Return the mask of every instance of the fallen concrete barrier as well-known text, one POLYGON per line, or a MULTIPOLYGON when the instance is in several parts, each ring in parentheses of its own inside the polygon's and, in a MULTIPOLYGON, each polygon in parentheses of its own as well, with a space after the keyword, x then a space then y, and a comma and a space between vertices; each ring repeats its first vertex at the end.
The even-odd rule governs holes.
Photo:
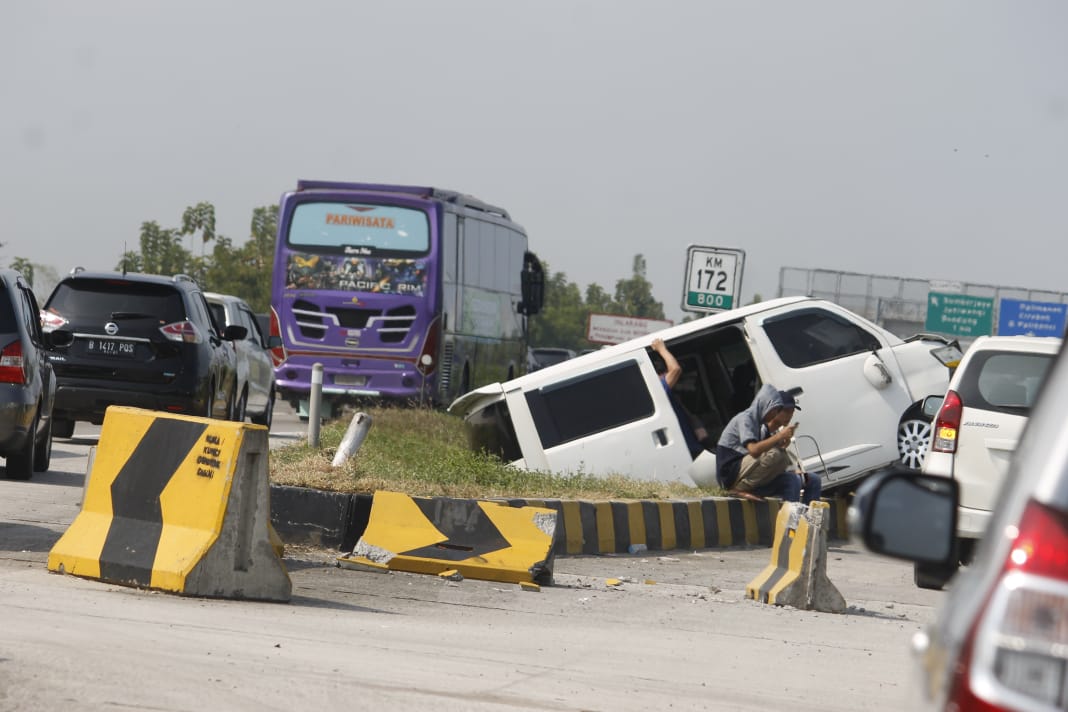
POLYGON ((272 542, 269 507, 268 432, 260 426, 115 406, 108 408, 88 478, 81 511, 49 553, 48 570, 104 581, 197 596, 282 601, 291 599, 291 581, 277 552, 281 539, 272 542))
POLYGON ((746 596, 763 603, 792 606, 802 609, 837 613, 845 610, 846 603, 842 595, 828 578, 826 572, 827 543, 830 509, 826 502, 815 502, 808 506, 796 503, 783 503, 777 518, 770 564, 746 586, 746 596))
POLYGON ((555 510, 538 507, 514 507, 495 502, 444 498, 421 498, 393 492, 375 492, 367 526, 351 554, 337 558, 340 566, 353 568, 379 570, 385 569, 432 574, 453 570, 467 578, 515 583, 527 582, 551 583, 556 517, 555 510))

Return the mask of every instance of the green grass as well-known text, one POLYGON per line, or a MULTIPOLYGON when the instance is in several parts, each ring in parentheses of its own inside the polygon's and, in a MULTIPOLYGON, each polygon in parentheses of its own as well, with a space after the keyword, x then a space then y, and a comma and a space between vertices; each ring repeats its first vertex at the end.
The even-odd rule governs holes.
POLYGON ((271 481, 275 484, 315 488, 330 491, 366 493, 382 490, 401 492, 414 496, 439 496, 465 498, 660 499, 684 499, 723 495, 721 490, 705 490, 679 483, 672 484, 637 480, 620 476, 598 477, 582 473, 563 475, 521 470, 508 465, 491 455, 470 450, 465 441, 462 419, 442 412, 424 409, 392 407, 371 407, 362 410, 373 419, 367 437, 358 452, 337 468, 332 467, 332 460, 351 420, 350 416, 324 424, 320 431, 320 448, 311 449, 306 440, 271 451, 271 481))

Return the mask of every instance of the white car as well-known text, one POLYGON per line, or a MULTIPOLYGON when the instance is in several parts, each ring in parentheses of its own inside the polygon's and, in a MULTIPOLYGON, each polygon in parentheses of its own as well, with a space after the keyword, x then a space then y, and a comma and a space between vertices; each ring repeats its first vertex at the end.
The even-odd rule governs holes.
POLYGON ((275 397, 275 378, 270 350, 281 345, 280 336, 267 336, 261 331, 259 321, 246 302, 236 296, 207 292, 204 295, 214 318, 221 328, 236 324, 247 328, 246 338, 232 342, 237 352, 237 377, 236 398, 233 414, 234 420, 243 421, 248 417, 253 423, 271 427, 275 397))
POLYGON ((920 410, 925 397, 943 395, 961 350, 942 337, 919 336, 905 341, 836 303, 805 297, 790 297, 767 301, 708 316, 573 358, 503 383, 490 384, 463 395, 451 404, 449 411, 464 417, 469 444, 525 469, 558 473, 619 474, 641 479, 715 485, 715 455, 707 451, 693 459, 682 428, 706 431, 712 448, 729 418, 749 405, 760 384, 771 383, 781 390, 801 389, 797 449, 807 472, 820 474, 825 492, 857 481, 873 470, 900 460, 917 467, 928 443, 931 419, 920 410), (662 338, 684 371, 673 392, 692 419, 685 423, 678 417, 656 371, 649 346, 654 338, 662 338))
MULTIPOLYGON (((971 558, 975 543, 985 532, 1018 442, 1047 371, 1062 343, 1060 338, 1020 336, 984 336, 976 339, 966 352, 951 380, 934 422, 933 436, 922 466, 923 473, 955 478, 961 487, 957 530, 959 561, 966 564, 971 558)), ((942 567, 916 563, 915 580, 919 587, 941 589, 957 570, 956 566, 942 567)))

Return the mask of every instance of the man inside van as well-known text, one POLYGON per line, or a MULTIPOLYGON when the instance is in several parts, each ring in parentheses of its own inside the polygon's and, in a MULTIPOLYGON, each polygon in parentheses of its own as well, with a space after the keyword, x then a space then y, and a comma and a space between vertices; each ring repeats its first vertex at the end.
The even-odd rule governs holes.
POLYGON ((654 338, 650 348, 660 356, 661 360, 654 360, 654 366, 666 391, 673 410, 680 424, 691 457, 697 457, 705 448, 702 443, 708 435, 704 427, 687 411, 674 392, 674 388, 682 374, 682 368, 661 338, 654 338))
POLYGON ((792 464, 786 449, 796 432, 797 424, 789 424, 796 409, 800 410, 793 395, 784 391, 780 391, 770 384, 765 384, 757 393, 749 407, 735 415, 725 427, 716 448, 717 476, 719 483, 733 495, 753 499, 771 496, 779 497, 785 501, 808 503, 819 498, 821 493, 821 479, 815 475, 801 475, 789 469, 792 464))

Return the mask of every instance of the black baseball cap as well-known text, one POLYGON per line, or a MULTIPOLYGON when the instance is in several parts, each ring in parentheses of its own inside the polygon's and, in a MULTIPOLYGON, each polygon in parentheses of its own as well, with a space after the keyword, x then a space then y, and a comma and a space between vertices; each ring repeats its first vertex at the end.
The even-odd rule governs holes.
POLYGON ((779 395, 782 402, 783 407, 796 410, 801 410, 793 394, 787 391, 779 391, 779 395))

